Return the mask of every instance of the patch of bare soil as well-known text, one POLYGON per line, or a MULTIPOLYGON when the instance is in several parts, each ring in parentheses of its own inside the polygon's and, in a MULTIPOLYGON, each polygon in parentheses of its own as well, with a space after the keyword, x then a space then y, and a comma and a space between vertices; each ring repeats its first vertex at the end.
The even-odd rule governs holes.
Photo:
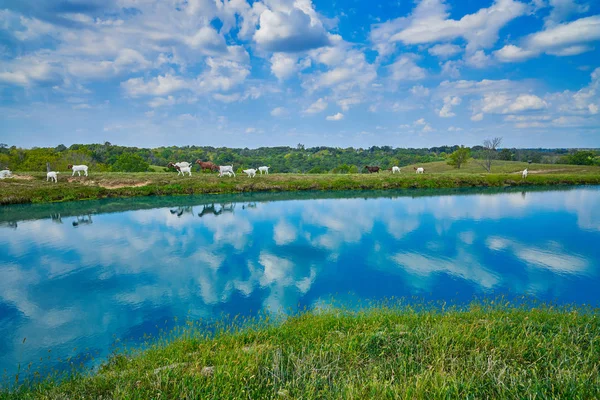
POLYGON ((33 180, 34 178, 33 176, 27 175, 18 175, 14 174, 10 177, 14 179, 25 180, 33 180))
MULTIPOLYGON (((548 173, 565 172, 570 172, 566 169, 545 169, 541 170, 528 170, 528 174, 544 174, 548 173)), ((516 174, 520 174, 523 172, 521 171, 517 171, 513 173, 516 174)))
POLYGON ((142 187, 147 185, 151 183, 151 181, 145 181, 147 182, 129 183, 118 183, 102 182, 98 184, 99 186, 104 188, 107 189, 116 189, 128 187, 142 187))

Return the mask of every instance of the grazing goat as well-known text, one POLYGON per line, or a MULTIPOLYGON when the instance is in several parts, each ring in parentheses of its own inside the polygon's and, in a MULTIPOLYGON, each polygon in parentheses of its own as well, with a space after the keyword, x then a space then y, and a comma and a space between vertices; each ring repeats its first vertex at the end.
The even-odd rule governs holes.
POLYGON ((204 162, 200 160, 196 160, 195 163, 199 165, 200 169, 203 170, 207 169, 215 172, 219 170, 219 167, 215 164, 209 161, 205 162, 204 162))
POLYGON ((69 164, 67 167, 68 169, 72 169, 73 173, 72 174, 73 177, 76 171, 78 174, 79 177, 81 172, 83 171, 85 176, 87 177, 88 175, 88 166, 86 165, 73 165, 69 164))
POLYGON ((191 168, 190 166, 186 167, 175 166, 178 172, 178 177, 180 173, 183 176, 185 176, 185 173, 188 173, 190 177, 191 175, 191 168))
POLYGON ((262 175, 264 171, 268 176, 269 172, 269 168, 271 167, 266 166, 262 166, 257 169, 259 170, 261 175, 262 175))
POLYGON ((367 169, 369 173, 379 173, 379 172, 381 168, 378 166, 364 166, 366 167, 363 167, 367 169))
POLYGON ((421 167, 417 168, 415 167, 416 174, 423 174, 424 172, 424 168, 421 167))
POLYGON ((0 179, 3 179, 12 177, 12 174, 10 170, 9 169, 5 169, 0 171, 0 179))
POLYGON ((522 179, 526 179, 528 175, 528 170, 526 167, 526 169, 522 171, 522 179))
POLYGON ((400 173, 401 171, 399 167, 397 166, 393 166, 392 169, 392 174, 396 173, 396 172, 400 173))
POLYGON ((55 171, 49 171, 51 172, 47 172, 47 180, 48 182, 51 178, 56 184, 57 182, 57 174, 59 174, 59 172, 55 171))
POLYGON ((242 171, 248 175, 248 177, 255 177, 257 169, 247 169, 242 171))
POLYGON ((188 168, 192 166, 194 164, 186 162, 182 162, 174 163, 170 162, 167 164, 167 168, 174 167, 172 168, 178 169, 178 167, 181 168, 188 168))
POLYGON ((232 173, 234 177, 236 176, 234 171, 233 169, 233 165, 229 165, 231 166, 219 166, 219 177, 221 177, 225 174, 228 174, 230 177, 232 173))

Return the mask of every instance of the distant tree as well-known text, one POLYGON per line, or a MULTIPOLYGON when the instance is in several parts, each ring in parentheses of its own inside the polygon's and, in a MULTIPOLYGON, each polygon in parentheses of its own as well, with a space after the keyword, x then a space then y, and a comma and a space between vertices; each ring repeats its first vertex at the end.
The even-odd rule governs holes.
POLYGON ((463 165, 467 163, 470 157, 471 153, 469 147, 460 146, 462 147, 455 151, 448 157, 447 164, 453 166, 458 169, 463 165))
POLYGON ((496 138, 488 139, 484 140, 481 151, 483 158, 479 163, 488 173, 491 172, 492 163, 497 157, 497 149, 502 142, 502 137, 494 137, 496 138))
POLYGON ((118 157, 116 161, 112 166, 112 171, 123 172, 144 172, 149 170, 149 163, 140 156, 140 155, 132 153, 123 153, 118 157))
POLYGON ((296 150, 300 150, 304 151, 305 149, 305 148, 304 144, 300 143, 298 143, 296 148, 298 149, 296 150))
POLYGON ((510 161, 514 160, 514 156, 510 149, 504 148, 499 152, 498 157, 499 160, 510 161))
POLYGON ((578 151, 568 156, 568 163, 578 165, 593 165, 594 161, 595 153, 591 151, 578 151))
POLYGON ((67 147, 63 144, 58 144, 60 145, 56 146, 54 150, 57 152, 62 152, 67 150, 67 147))

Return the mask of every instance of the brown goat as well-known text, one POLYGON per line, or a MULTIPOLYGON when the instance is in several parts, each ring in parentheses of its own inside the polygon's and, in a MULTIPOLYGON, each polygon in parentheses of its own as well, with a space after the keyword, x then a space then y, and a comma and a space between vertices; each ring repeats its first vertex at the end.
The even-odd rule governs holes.
POLYGON ((196 160, 195 163, 199 165, 202 171, 203 170, 207 169, 215 172, 219 170, 219 169, 217 165, 209 161, 205 162, 204 162, 200 160, 196 160))
POLYGON ((379 172, 381 168, 378 166, 364 166, 366 167, 363 167, 367 169, 369 173, 377 173, 379 172))

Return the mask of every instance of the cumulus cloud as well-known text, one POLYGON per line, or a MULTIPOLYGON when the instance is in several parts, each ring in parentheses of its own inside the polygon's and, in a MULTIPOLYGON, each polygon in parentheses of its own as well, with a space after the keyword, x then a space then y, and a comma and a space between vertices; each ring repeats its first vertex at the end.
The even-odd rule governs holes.
POLYGON ((472 115, 470 119, 475 122, 483 120, 484 116, 483 113, 477 113, 477 114, 472 115))
POLYGON ((439 116, 445 118, 452 117, 456 115, 456 114, 451 111, 453 107, 461 104, 461 98, 457 96, 447 96, 442 100, 444 101, 444 105, 443 106, 439 111, 439 116))
POLYGON ((530 110, 539 110, 547 107, 547 103, 537 96, 529 94, 525 94, 523 95, 519 95, 513 103, 508 106, 508 108, 504 110, 505 113, 512 112, 520 112, 530 110))
POLYGON ((514 45, 507 45, 502 48, 498 50, 493 53, 496 58, 497 59, 502 62, 517 62, 524 61, 530 58, 537 56, 538 54, 536 51, 526 50, 514 45))
POLYGON ((255 33, 253 37, 257 44, 268 51, 279 52, 295 52, 308 50, 328 45, 329 41, 327 33, 319 19, 294 6, 288 10, 273 11, 268 9, 262 12, 259 19, 259 28, 255 33))
POLYGON ((284 53, 274 53, 270 60, 271 64, 271 72, 280 80, 284 80, 288 79, 301 70, 305 68, 310 67, 310 60, 309 58, 299 61, 297 56, 284 53))
POLYGON ((589 9, 589 5, 585 4, 580 4, 575 0, 549 0, 549 6, 551 7, 551 11, 545 19, 545 26, 553 26, 566 20, 573 15, 587 12, 589 9))
POLYGON ((317 65, 323 65, 327 68, 324 71, 318 70, 310 74, 305 74, 302 85, 306 90, 313 91, 325 89, 330 89, 340 96, 347 97, 348 92, 366 89, 377 77, 376 66, 368 62, 363 52, 355 48, 338 36, 332 35, 332 47, 327 49, 319 49, 311 52, 311 56, 317 65))
POLYGON ((425 69, 418 66, 415 62, 416 55, 408 54, 399 57, 394 63, 389 66, 391 73, 391 78, 396 81, 407 81, 420 80, 425 78, 427 74, 425 69))
POLYGON ((400 41, 406 44, 422 44, 453 40, 459 38, 463 38, 468 42, 467 50, 471 51, 492 46, 497 41, 499 30, 512 20, 526 13, 528 7, 522 2, 511 0, 497 0, 488 8, 483 8, 473 14, 464 15, 460 20, 450 19, 447 5, 440 0, 424 0, 418 4, 411 15, 396 34, 390 37, 390 41, 400 41))
POLYGON ((121 83, 121 86, 127 94, 133 97, 142 96, 164 96, 183 89, 187 87, 188 83, 180 77, 167 74, 163 76, 158 76, 146 82, 143 78, 133 78, 121 83))
POLYGON ((429 54, 437 57, 443 59, 449 58, 461 52, 463 50, 460 46, 452 44, 438 44, 428 49, 429 54))
POLYGON ((490 65, 491 59, 483 50, 479 50, 465 57, 465 63, 470 66, 476 68, 484 68, 490 65))
POLYGON ((544 30, 529 35, 522 40, 520 46, 511 44, 505 46, 499 50, 494 52, 494 56, 500 61, 505 62, 520 62, 537 56, 544 53, 556 56, 571 56, 581 54, 593 50, 593 47, 589 44, 600 40, 600 16, 590 16, 566 23, 558 24, 550 24, 546 26, 544 30))
POLYGON ((339 121, 343 119, 344 117, 345 116, 341 113, 339 112, 333 115, 329 116, 328 117, 327 115, 326 120, 331 121, 339 121))
POLYGON ((308 114, 312 114, 319 113, 323 111, 327 108, 328 104, 323 98, 319 98, 317 101, 312 104, 306 109, 303 111, 308 114))
POLYGON ((271 116, 278 117, 287 115, 288 112, 287 111, 284 107, 276 107, 270 112, 271 116))

